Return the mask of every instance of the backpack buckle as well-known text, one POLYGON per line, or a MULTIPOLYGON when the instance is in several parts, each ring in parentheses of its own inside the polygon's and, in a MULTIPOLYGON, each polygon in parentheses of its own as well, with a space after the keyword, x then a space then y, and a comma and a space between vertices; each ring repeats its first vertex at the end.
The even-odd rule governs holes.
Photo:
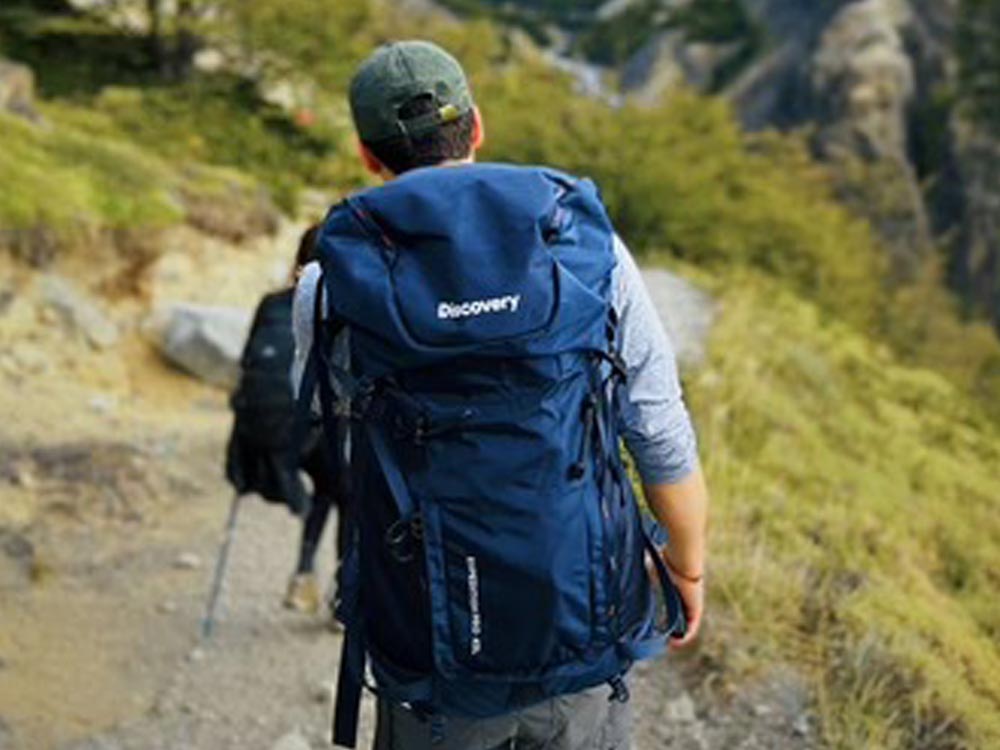
POLYGON ((376 399, 376 388, 374 383, 367 379, 360 379, 349 405, 350 417, 355 420, 378 419, 382 410, 381 400, 376 399))
POLYGON ((421 515, 417 514, 410 518, 400 518, 388 527, 384 536, 384 540, 390 554, 396 562, 403 564, 411 563, 416 557, 417 544, 423 540, 423 527, 421 515))
POLYGON ((611 679, 608 684, 611 688, 611 694, 608 701, 612 702, 627 703, 630 699, 630 691, 626 682, 623 676, 619 675, 611 679))

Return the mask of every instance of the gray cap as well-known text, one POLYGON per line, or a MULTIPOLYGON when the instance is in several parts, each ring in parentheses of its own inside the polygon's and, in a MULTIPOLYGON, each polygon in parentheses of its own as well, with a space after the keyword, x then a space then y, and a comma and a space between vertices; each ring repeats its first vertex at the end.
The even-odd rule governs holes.
POLYGON ((360 65, 351 83, 349 99, 356 128, 361 141, 375 143, 401 137, 408 138, 423 135, 448 122, 454 121, 472 109, 474 105, 465 73, 456 59, 437 45, 424 41, 403 41, 382 46, 360 65), (405 119, 399 116, 400 108, 415 99, 428 96, 432 98, 436 108, 429 113, 405 119))

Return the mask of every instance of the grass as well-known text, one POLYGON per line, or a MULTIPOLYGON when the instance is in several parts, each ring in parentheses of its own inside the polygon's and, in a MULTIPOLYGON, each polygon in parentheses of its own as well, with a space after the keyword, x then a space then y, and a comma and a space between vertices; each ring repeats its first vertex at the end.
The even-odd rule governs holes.
POLYGON ((0 196, 0 243, 27 261, 43 265, 59 254, 109 244, 123 254, 148 256, 157 252, 156 231, 185 221, 210 233, 236 241, 272 230, 277 219, 275 209, 254 179, 237 171, 177 160, 172 162, 122 137, 113 122, 99 112, 66 104, 42 106, 45 125, 34 125, 14 116, 0 113, 0 170, 6 181, 0 196))
POLYGON ((168 188, 177 180, 165 163, 129 144, 94 136, 75 128, 33 126, 13 116, 0 113, 0 140, 5 145, 0 151, 0 170, 5 176, 4 190, 0 192, 0 226, 7 230, 30 229, 42 225, 56 232, 70 232, 89 226, 115 229, 136 226, 163 226, 183 219, 183 210, 168 188))
POLYGON ((0 10, 0 53, 30 65, 35 73, 40 95, 58 106, 57 119, 69 120, 91 134, 138 145, 174 164, 208 164, 240 170, 265 185, 281 208, 293 214, 302 188, 359 185, 362 179, 360 168, 356 168, 346 103, 340 93, 316 98, 313 107, 290 113, 264 100, 254 80, 233 74, 198 74, 183 82, 165 78, 153 63, 146 38, 113 27, 96 15, 73 12, 58 1, 41 8, 24 0, 18 0, 0 10))
POLYGON ((832 747, 935 748, 1000 746, 1000 545, 1000 438, 994 425, 952 383, 929 371, 900 365, 890 353, 773 281, 748 272, 717 281, 723 314, 713 339, 711 364, 688 385, 715 500, 712 551, 715 601, 734 617, 750 662, 756 666, 778 660, 802 665, 813 675, 826 745, 832 747))
POLYGON ((93 107, 111 120, 122 135, 171 160, 217 164, 237 169, 255 177, 270 190, 279 204, 288 212, 294 212, 299 192, 306 186, 328 186, 359 183, 360 172, 344 162, 355 163, 346 111, 326 125, 319 123, 309 128, 299 127, 279 108, 261 101, 250 82, 235 77, 218 75, 198 77, 187 83, 151 88, 108 88, 94 101, 93 107))

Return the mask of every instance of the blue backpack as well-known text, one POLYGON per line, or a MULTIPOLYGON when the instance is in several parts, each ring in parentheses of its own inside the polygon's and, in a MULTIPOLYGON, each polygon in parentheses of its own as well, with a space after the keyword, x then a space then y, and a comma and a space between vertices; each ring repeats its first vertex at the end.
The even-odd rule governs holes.
POLYGON ((317 386, 326 420, 337 420, 337 404, 350 403, 353 489, 349 512, 355 527, 355 542, 340 571, 338 618, 346 625, 333 736, 337 744, 354 747, 360 697, 369 664, 378 695, 426 715, 439 737, 450 716, 487 717, 501 715, 549 698, 610 682, 618 699, 628 700, 623 677, 634 661, 661 653, 669 635, 683 632, 683 612, 641 515, 619 449, 617 398, 627 374, 616 349, 616 320, 610 302, 614 256, 612 227, 592 183, 549 170, 496 165, 419 169, 383 186, 353 196, 331 210, 320 237, 321 287, 333 320, 350 328, 350 372, 332 361, 333 330, 316 314, 317 335, 301 390, 301 404, 311 403, 317 386), (661 618, 644 561, 649 550, 663 586, 667 616, 661 618))

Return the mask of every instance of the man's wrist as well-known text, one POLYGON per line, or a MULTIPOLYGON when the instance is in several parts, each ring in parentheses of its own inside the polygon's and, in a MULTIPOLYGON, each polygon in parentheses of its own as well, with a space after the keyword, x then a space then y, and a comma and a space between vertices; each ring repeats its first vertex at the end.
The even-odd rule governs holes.
POLYGON ((693 584, 703 583, 704 578, 704 572, 702 571, 695 574, 681 570, 669 559, 668 555, 664 553, 662 557, 671 574, 684 581, 693 584))

